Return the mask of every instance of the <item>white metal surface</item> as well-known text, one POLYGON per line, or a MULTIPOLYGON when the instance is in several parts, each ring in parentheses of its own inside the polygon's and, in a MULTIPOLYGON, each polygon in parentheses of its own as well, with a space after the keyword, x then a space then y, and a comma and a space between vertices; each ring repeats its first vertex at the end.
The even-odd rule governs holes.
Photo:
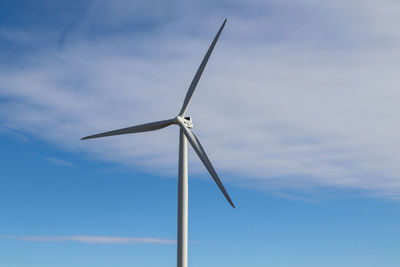
POLYGON ((180 129, 179 154, 178 186, 178 213, 177 244, 177 267, 187 267, 188 241, 188 170, 187 147, 187 140, 184 134, 182 129, 180 129))

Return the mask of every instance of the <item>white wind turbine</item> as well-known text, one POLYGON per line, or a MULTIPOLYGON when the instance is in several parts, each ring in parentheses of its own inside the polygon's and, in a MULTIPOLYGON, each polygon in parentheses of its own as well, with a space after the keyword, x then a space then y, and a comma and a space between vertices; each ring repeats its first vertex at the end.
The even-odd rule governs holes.
POLYGON ((232 207, 235 207, 223 185, 198 139, 192 131, 193 125, 190 117, 184 117, 193 94, 216 43, 226 23, 225 19, 209 48, 198 69, 190 85, 182 107, 178 115, 172 119, 154 122, 115 130, 88 136, 81 139, 82 140, 110 136, 135 133, 158 130, 173 124, 177 124, 180 128, 179 157, 178 188, 178 221, 177 244, 177 267, 187 267, 188 224, 188 176, 187 139, 199 157, 226 198, 232 207))

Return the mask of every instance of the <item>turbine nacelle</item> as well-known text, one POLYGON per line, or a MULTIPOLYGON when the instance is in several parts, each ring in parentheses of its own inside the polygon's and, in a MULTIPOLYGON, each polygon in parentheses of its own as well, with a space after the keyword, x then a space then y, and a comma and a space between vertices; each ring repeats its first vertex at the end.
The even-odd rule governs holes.
POLYGON ((187 117, 179 116, 180 115, 176 116, 175 120, 175 124, 178 124, 179 126, 179 122, 184 124, 187 128, 193 128, 193 123, 191 117, 187 117))

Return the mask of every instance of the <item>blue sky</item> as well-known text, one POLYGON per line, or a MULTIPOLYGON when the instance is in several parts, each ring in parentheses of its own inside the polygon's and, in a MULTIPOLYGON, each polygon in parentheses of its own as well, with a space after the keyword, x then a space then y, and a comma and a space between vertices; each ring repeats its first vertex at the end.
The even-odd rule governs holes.
POLYGON ((0 209, 2 213, 0 224, 0 266, 174 266, 176 259, 176 191, 178 128, 173 126, 157 132, 81 142, 79 138, 93 133, 173 117, 179 110, 188 86, 210 42, 225 17, 228 22, 199 84, 188 111, 194 121, 194 128, 237 208, 230 207, 190 148, 189 219, 189 265, 197 266, 398 266, 400 245, 398 241, 400 217, 399 206, 400 182, 399 175, 400 116, 398 82, 400 5, 393 1, 288 1, 199 1, 195 2, 163 1, 41 1, 6 1, 0 3, 0 209))

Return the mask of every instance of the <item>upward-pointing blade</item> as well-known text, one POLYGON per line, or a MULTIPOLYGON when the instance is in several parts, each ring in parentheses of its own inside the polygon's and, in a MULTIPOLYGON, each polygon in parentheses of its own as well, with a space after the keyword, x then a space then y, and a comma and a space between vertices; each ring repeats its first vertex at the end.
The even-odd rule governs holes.
POLYGON ((166 120, 149 123, 130 127, 120 129, 111 131, 109 131, 97 134, 88 136, 81 138, 81 140, 83 140, 102 137, 118 135, 135 133, 151 131, 157 130, 168 126, 175 123, 175 119, 169 119, 171 120, 166 120))
POLYGON ((184 101, 183 105, 179 114, 179 116, 183 116, 185 113, 187 109, 192 96, 207 63, 216 43, 226 23, 226 19, 225 19, 214 39, 209 48, 200 65, 190 85, 184 101))
POLYGON ((235 208, 235 206, 232 201, 230 197, 224 187, 216 172, 211 163, 199 140, 198 139, 190 129, 185 126, 183 122, 179 121, 179 124, 183 130, 183 131, 185 135, 203 163, 222 192, 232 207, 235 208))

